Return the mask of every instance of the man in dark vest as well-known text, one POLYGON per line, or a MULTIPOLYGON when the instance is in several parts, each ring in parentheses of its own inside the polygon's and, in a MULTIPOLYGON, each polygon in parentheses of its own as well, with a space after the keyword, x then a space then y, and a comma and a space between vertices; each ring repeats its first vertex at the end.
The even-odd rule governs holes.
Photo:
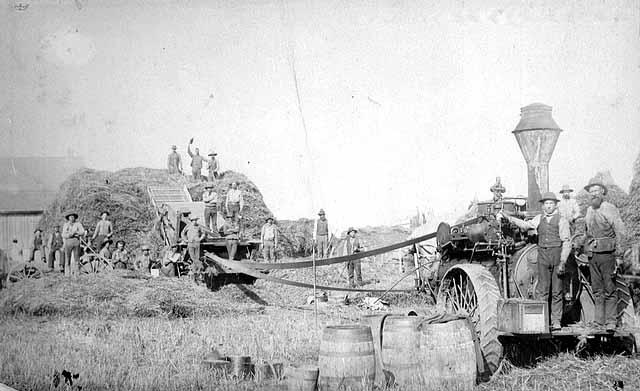
MULTIPOLYGON (((356 236, 357 231, 354 227, 350 227, 347 232, 347 237, 344 243, 344 255, 351 255, 363 251, 364 249, 359 240, 356 236)), ((355 280, 358 286, 364 285, 363 284, 361 269, 361 261, 359 260, 355 260, 347 262, 347 267, 349 282, 350 287, 354 288, 356 286, 354 283, 354 271, 355 273, 355 280)))
POLYGON ((316 220, 314 232, 314 238, 317 248, 317 252, 318 258, 324 258, 328 256, 327 252, 328 246, 329 231, 328 228, 328 220, 326 219, 324 210, 321 208, 318 214, 319 218, 316 220))
POLYGON ((604 201, 604 197, 607 193, 607 187, 598 181, 593 180, 584 188, 589 194, 590 205, 587 210, 585 218, 587 237, 587 248, 590 255, 589 264, 591 283, 595 301, 595 314, 594 321, 598 327, 604 326, 609 333, 615 331, 617 324, 617 300, 615 278, 617 266, 617 259, 622 259, 623 254, 621 240, 626 234, 626 230, 617 208, 611 203, 604 201))
POLYGON ((564 273, 565 265, 571 250, 569 222, 558 212, 557 207, 558 200, 553 192, 546 192, 541 199, 543 213, 530 220, 525 221, 506 214, 502 214, 507 220, 524 230, 536 229, 538 233, 538 257, 537 261, 538 281, 536 288, 536 295, 537 299, 549 302, 549 295, 551 287, 550 314, 552 330, 560 330, 563 307, 562 277, 564 273))
POLYGON ((57 253, 59 257, 59 266, 61 271, 64 267, 64 260, 62 254, 63 240, 62 236, 60 232, 60 226, 56 225, 54 228, 54 232, 52 232, 48 238, 47 242, 48 252, 48 259, 47 257, 48 268, 52 271, 55 267, 55 258, 57 253))

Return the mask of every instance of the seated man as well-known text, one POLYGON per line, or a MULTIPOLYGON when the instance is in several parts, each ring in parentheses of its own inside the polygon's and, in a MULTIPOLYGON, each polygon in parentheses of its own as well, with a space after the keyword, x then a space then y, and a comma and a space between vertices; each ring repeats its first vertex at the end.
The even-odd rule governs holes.
POLYGON ((111 255, 112 262, 115 269, 129 269, 129 254, 125 248, 125 244, 126 244, 124 240, 118 240, 116 244, 116 248, 111 255))
POLYGON ((134 262, 134 270, 139 271, 145 273, 150 273, 151 268, 155 262, 150 252, 150 247, 147 245, 143 245, 141 248, 142 254, 138 256, 134 262))
POLYGON ((163 258, 162 263, 160 270, 161 274, 167 277, 175 277, 176 275, 177 263, 181 261, 182 255, 178 244, 173 244, 170 250, 166 252, 163 258))

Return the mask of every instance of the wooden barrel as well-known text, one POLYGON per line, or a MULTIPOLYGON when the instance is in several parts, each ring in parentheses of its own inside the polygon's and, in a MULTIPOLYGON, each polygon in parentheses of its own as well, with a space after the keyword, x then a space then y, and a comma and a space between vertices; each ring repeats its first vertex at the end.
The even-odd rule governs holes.
POLYGON ((324 330, 320 346, 318 365, 320 370, 318 384, 320 391, 329 391, 352 388, 352 390, 371 389, 373 385, 375 376, 375 362, 373 341, 370 327, 359 325, 350 325, 346 326, 328 326, 324 330))
POLYGON ((288 388, 289 390, 304 391, 315 391, 317 387, 318 377, 319 371, 318 367, 305 365, 297 367, 294 366, 287 368, 286 375, 288 388))
POLYGON ((420 344, 421 334, 418 328, 422 317, 414 316, 389 316, 385 319, 382 334, 382 362, 385 369, 393 373, 396 383, 400 385, 407 385, 412 383, 419 379, 421 373, 420 366, 420 344))
POLYGON ((421 346, 419 358, 422 381, 427 385, 457 389, 472 389, 476 383, 476 355, 472 332, 466 320, 462 319, 445 323, 423 324, 421 328, 420 342, 421 346))

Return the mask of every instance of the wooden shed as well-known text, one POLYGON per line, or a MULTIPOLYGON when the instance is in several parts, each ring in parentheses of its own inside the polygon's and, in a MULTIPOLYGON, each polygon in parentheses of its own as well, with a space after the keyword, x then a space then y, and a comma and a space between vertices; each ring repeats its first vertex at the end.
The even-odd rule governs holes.
POLYGON ((52 158, 32 157, 0 157, 0 248, 7 250, 13 239, 17 239, 20 247, 29 248, 32 244, 34 230, 36 229, 44 211, 54 198, 62 182, 75 171, 82 167, 82 160, 72 157, 52 158))

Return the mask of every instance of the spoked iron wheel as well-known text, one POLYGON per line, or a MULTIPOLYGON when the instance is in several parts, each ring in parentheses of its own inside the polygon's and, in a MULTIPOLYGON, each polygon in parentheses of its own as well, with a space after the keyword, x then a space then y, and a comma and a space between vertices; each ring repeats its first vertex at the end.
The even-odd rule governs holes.
POLYGON ((84 274, 92 274, 104 272, 113 270, 113 266, 106 260, 96 256, 82 256, 80 263, 80 272, 84 274))
POLYGON ((484 377, 489 377, 497 368, 502 357, 503 348, 498 338, 498 326, 497 307, 500 296, 499 289, 493 276, 484 266, 472 264, 461 264, 451 267, 446 273, 441 282, 437 298, 437 305, 449 313, 459 314, 468 317, 472 323, 477 334, 482 355, 484 361, 485 373, 480 374, 484 377))
POLYGON ((25 263, 25 264, 15 267, 8 273, 7 278, 7 283, 12 284, 17 283, 23 280, 34 279, 41 278, 43 274, 41 270, 36 266, 29 263, 25 263))

